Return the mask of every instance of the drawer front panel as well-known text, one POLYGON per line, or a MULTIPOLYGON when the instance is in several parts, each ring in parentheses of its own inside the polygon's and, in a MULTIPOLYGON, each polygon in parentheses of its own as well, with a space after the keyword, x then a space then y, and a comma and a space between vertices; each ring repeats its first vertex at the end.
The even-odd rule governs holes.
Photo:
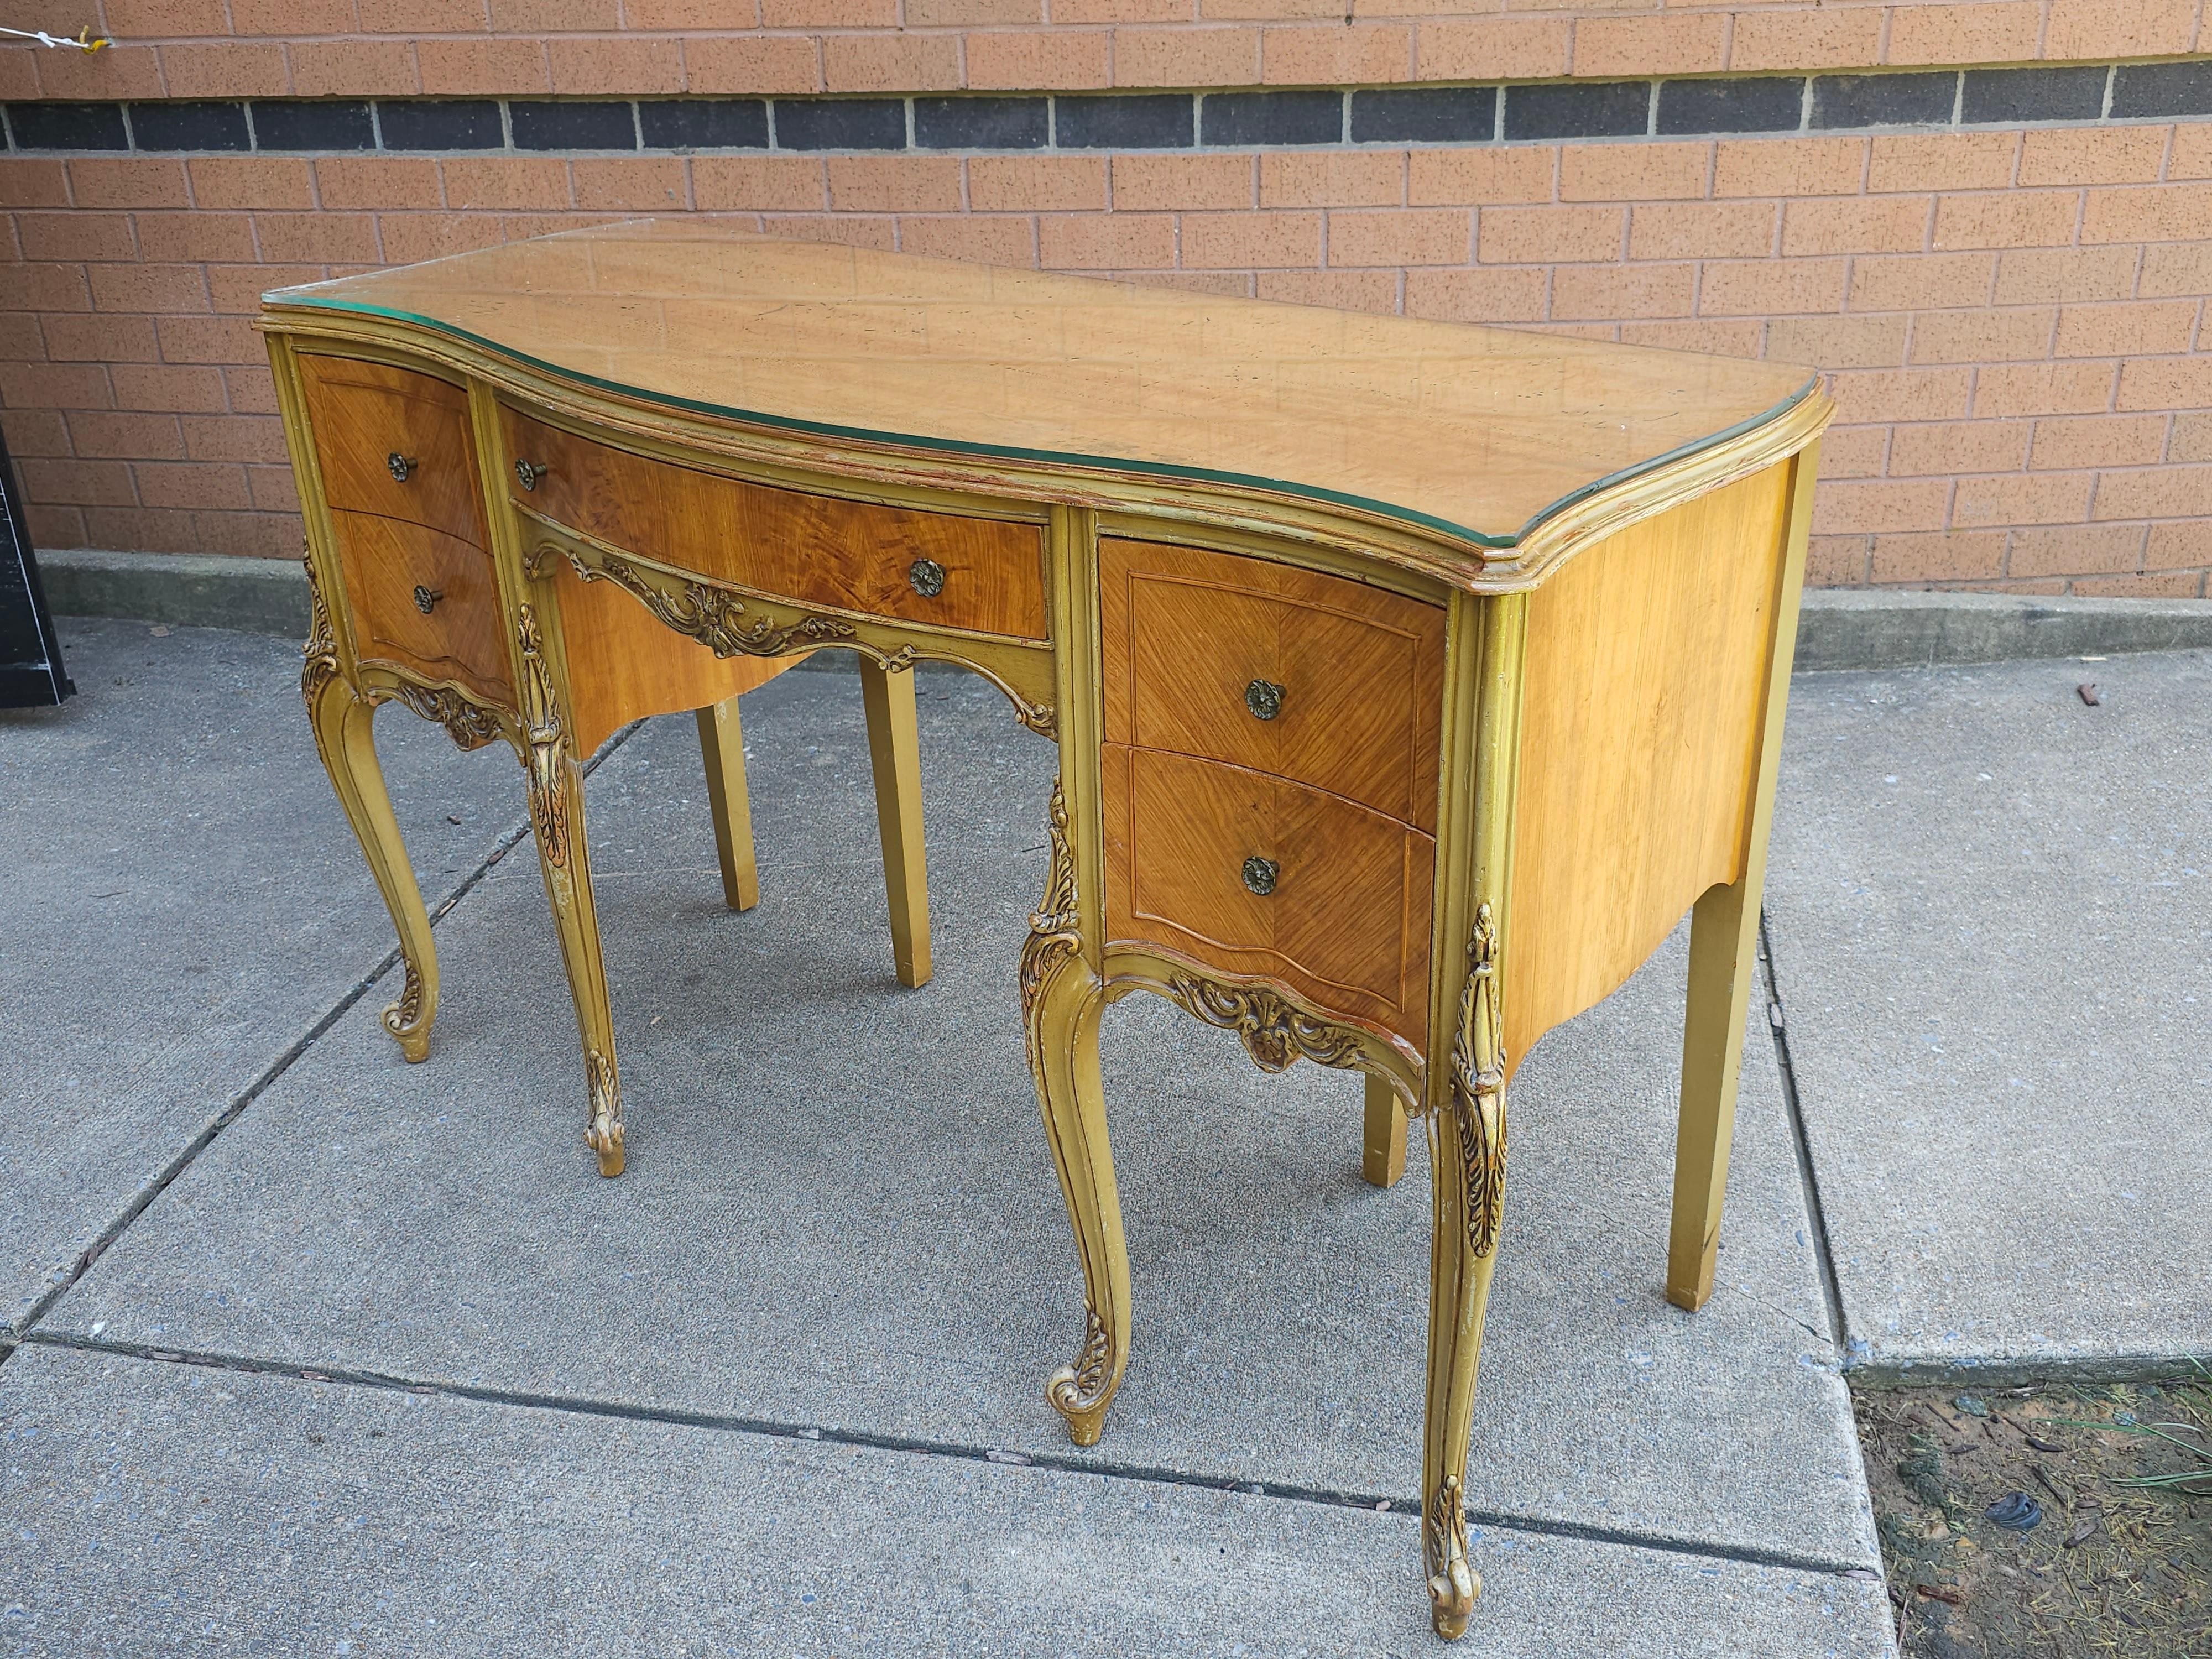
POLYGON ((1434 853, 1431 836, 1330 793, 1254 770, 1111 744, 1104 750, 1107 928, 1110 939, 1163 945, 1212 966, 1273 980, 1322 1008, 1370 1020, 1419 1044, 1425 1038, 1429 914, 1434 853), (1247 877, 1246 860, 1256 859, 1273 866, 1247 877))
POLYGON ((1109 538, 1100 546, 1107 739, 1251 767, 1326 789, 1404 822, 1433 831, 1444 618, 1441 609, 1357 582, 1240 556, 1109 538))
POLYGON ((854 501, 743 482, 638 456, 580 438, 508 410, 503 412, 511 453, 544 472, 506 480, 510 497, 518 505, 627 550, 800 604, 1025 639, 1046 638, 1041 526, 854 501))
POLYGON ((364 659, 381 659, 434 679, 459 682, 492 703, 514 706, 492 562, 480 549, 436 531, 374 514, 336 511, 331 515, 350 606, 356 653, 364 659), (427 613, 416 599, 419 587, 430 605, 427 613))
POLYGON ((467 415, 466 395, 460 387, 425 374, 355 360, 303 355, 299 359, 320 471, 329 504, 335 509, 379 514, 428 526, 479 547, 487 545, 467 415))

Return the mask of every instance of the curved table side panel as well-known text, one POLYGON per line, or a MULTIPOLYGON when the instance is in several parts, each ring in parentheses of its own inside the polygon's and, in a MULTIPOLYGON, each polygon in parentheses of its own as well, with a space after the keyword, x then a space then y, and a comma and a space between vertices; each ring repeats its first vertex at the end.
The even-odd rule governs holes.
POLYGON ((1510 908, 1514 933, 1504 1011, 1509 1054, 1516 1062, 1545 1031, 1602 1000, 1635 972, 1710 886, 1733 882, 1743 872, 1758 769, 1764 685, 1784 552, 1790 466, 1788 460, 1623 531, 1570 562, 1530 595, 1510 908))

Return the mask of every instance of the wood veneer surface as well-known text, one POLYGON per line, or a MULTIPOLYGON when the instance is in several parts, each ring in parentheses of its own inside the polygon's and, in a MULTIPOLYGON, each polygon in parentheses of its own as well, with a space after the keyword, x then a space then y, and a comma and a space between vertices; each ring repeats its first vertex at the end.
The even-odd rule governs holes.
POLYGON ((1509 1051, 1516 1061, 1537 1036, 1606 997, 1643 963, 1709 886, 1735 880, 1745 866, 1773 609, 1778 599, 1790 465, 1785 462, 1620 532, 1570 562, 1529 596, 1511 897, 1510 988, 1504 1000, 1509 1051))
POLYGON ((684 218, 598 227, 276 293, 270 305, 359 310, 410 319, 575 379, 703 412, 935 448, 1048 460, 1090 459, 1182 477, 1258 482, 1322 499, 1352 501, 1490 545, 1505 545, 1565 501, 1603 480, 1754 422, 1803 393, 1810 374, 1784 366, 1397 317, 1359 314, 754 236, 715 222, 684 218))

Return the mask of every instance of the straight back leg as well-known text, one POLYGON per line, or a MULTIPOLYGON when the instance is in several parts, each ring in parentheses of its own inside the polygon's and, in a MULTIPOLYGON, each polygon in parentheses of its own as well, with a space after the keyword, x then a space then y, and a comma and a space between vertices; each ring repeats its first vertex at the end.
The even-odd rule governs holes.
POLYGON ((730 908, 743 912, 758 904, 759 890, 738 695, 695 711, 726 901, 730 908))
POLYGON ((860 665, 876 796, 896 969, 899 982, 912 988, 926 984, 932 974, 927 872, 914 672, 909 670, 891 671, 864 658, 860 665))

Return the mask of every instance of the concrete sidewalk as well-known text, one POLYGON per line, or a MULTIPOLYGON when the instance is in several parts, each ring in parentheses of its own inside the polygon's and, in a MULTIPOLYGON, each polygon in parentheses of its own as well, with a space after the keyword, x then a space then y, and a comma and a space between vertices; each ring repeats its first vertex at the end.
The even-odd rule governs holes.
MULTIPOLYGON (((1041 1393, 1079 1323, 1079 1280, 1024 1064, 1012 966, 1041 877, 1049 755, 978 681, 930 675, 921 684, 939 976, 919 994, 891 981, 857 689, 844 675, 789 676, 747 700, 764 903, 742 918, 722 909, 690 722, 653 721, 606 756, 591 782, 592 830, 631 1115, 629 1175, 603 1183, 584 1150, 573 1022, 530 849, 489 862, 519 813, 519 778, 501 751, 454 757, 436 730, 394 714, 386 755, 427 888, 467 888, 438 927, 446 998, 428 1064, 405 1066, 358 986, 391 937, 307 742, 289 648, 269 641, 105 624, 68 630, 81 702, 2 726, 3 834, 41 853, 9 900, 4 1033, 54 1107, 12 1114, 6 1181, 23 1304, 68 1284, 0 1371, 6 1502, 21 1532, 0 1652, 288 1647, 404 1653, 929 1650, 1431 1652, 1414 1537, 1429 1202, 1420 1156, 1392 1193, 1358 1182, 1357 1083, 1311 1067, 1264 1078, 1231 1040, 1141 999, 1109 1018, 1105 1064, 1138 1290, 1135 1358, 1098 1449, 1076 1451, 1041 1393), (110 774, 146 718, 129 669, 165 660, 164 742, 226 771, 110 774), (109 849, 155 844, 172 799, 203 775, 209 834, 149 877, 109 849), (87 922, 118 870, 155 891, 161 933, 87 922), (213 1044, 184 961, 221 964, 236 994, 213 1044), (84 1033, 63 1068, 40 1048, 75 1020, 84 1033), (71 1282, 84 1239, 113 1241, 71 1282)), ((1471 1639, 1498 1653, 1883 1655, 1890 1624, 1780 1069, 1765 1030, 1749 1033, 1720 1295, 1696 1317, 1660 1298, 1683 962, 1679 938, 1616 998, 1545 1042, 1516 1080, 1514 1175, 1469 1476, 1487 1589, 1471 1639)))
POLYGON ((1765 908, 1793 1058, 1855 1365, 1886 1376, 2046 1376, 2072 1366, 2100 1378, 2172 1371, 2212 1348, 2212 653, 2181 653, 1894 673, 1802 675, 1794 687, 1765 908), (2093 681, 2100 703, 2088 706, 2075 688, 2093 681))

